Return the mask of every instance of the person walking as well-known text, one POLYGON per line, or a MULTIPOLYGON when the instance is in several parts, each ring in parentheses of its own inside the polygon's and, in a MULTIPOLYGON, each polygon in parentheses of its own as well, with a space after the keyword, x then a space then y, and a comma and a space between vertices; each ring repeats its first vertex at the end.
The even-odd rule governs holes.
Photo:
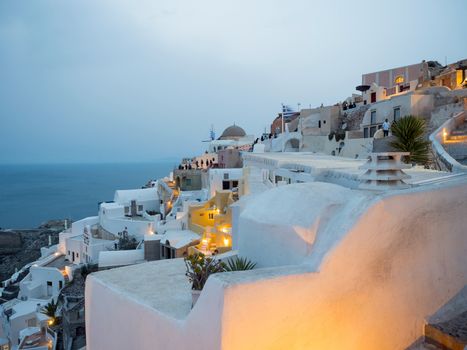
POLYGON ((387 118, 386 120, 385 118, 385 122, 382 125, 384 137, 390 136, 389 135, 389 133, 390 125, 387 118))

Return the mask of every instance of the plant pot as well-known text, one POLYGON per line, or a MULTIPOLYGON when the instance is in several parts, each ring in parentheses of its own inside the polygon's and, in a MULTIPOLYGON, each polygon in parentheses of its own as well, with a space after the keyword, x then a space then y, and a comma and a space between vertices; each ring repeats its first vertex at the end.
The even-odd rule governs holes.
POLYGON ((192 295, 192 308, 193 308, 197 301, 201 293, 201 290, 193 290, 191 291, 192 295))

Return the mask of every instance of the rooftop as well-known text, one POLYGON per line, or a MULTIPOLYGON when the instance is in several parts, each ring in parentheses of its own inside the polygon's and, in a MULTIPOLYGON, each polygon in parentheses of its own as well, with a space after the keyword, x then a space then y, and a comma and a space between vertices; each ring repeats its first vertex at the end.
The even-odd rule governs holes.
POLYGON ((237 138, 246 136, 246 133, 243 128, 240 127, 234 124, 234 125, 227 127, 223 132, 219 139, 226 139, 237 138))
POLYGON ((176 319, 183 319, 187 316, 191 309, 191 287, 185 275, 185 265, 183 259, 170 259, 151 262, 109 270, 101 271, 91 274, 92 278, 99 280, 140 303, 164 313, 176 319))
MULTIPOLYGON (((244 154, 244 160, 250 163, 256 163, 271 166, 277 168, 282 168, 294 171, 306 173, 312 175, 315 180, 326 182, 326 178, 334 180, 328 182, 339 182, 336 177, 342 177, 352 181, 358 181, 359 176, 365 171, 358 168, 368 160, 364 159, 355 159, 317 154, 308 152, 294 152, 292 153, 282 152, 276 153, 250 153, 244 154)), ((411 184, 418 185, 447 180, 458 175, 448 172, 425 169, 419 165, 410 169, 403 170, 412 177, 404 182, 411 184)))

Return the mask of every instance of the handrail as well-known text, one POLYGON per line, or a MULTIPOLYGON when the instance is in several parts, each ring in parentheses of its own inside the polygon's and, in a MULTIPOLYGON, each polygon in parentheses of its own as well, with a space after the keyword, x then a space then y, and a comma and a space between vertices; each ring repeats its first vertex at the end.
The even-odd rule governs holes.
POLYGON ((431 142, 433 150, 436 154, 440 160, 449 171, 454 172, 467 172, 467 166, 461 164, 454 159, 446 150, 442 145, 442 141, 446 135, 452 131, 455 126, 458 119, 465 118, 467 117, 466 111, 462 111, 446 121, 428 137, 431 142))

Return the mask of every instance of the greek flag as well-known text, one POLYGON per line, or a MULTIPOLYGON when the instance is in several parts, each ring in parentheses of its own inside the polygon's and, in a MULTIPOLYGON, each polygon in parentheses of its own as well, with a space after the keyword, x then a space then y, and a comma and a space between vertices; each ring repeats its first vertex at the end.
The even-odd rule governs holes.
POLYGON ((289 118, 295 114, 296 113, 290 106, 282 104, 282 114, 285 119, 289 118))

